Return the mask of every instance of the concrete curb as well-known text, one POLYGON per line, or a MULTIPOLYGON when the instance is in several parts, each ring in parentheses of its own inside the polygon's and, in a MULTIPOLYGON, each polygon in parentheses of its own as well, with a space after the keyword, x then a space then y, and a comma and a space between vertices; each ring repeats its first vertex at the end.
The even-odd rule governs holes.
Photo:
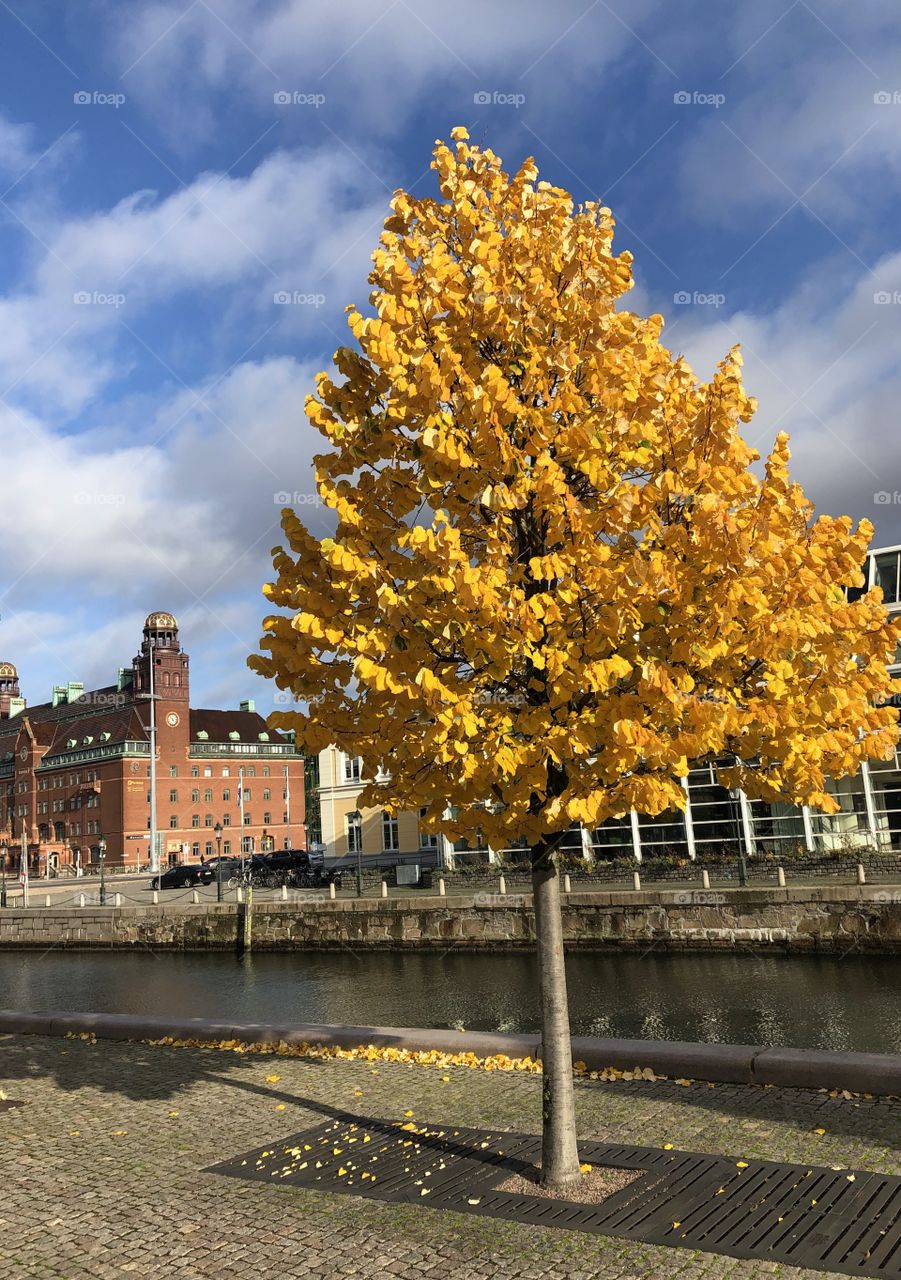
MULTIPOLYGON (((901 1056, 757 1046, 573 1037, 573 1058, 591 1070, 651 1068, 655 1074, 714 1082, 805 1088, 845 1089, 851 1092, 901 1096, 901 1056)), ((480 1057, 504 1054, 510 1058, 541 1057, 541 1043, 538 1034, 517 1035, 432 1029, 314 1024, 237 1024, 221 1021, 104 1013, 26 1012, 0 1009, 0 1034, 27 1034, 58 1036, 88 1032, 100 1039, 135 1041, 167 1037, 213 1042, 232 1039, 243 1043, 332 1045, 345 1048, 371 1044, 377 1047, 457 1053, 471 1052, 480 1057)))

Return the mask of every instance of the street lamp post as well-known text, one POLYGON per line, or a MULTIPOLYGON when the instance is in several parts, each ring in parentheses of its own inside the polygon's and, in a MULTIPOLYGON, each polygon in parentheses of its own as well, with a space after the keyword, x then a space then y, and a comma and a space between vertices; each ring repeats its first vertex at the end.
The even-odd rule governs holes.
POLYGON ((2 863, 0 870, 0 899, 0 908, 5 908, 7 904, 6 873, 8 847, 5 842, 0 845, 0 863, 2 863))
POLYGON ((214 834, 216 839, 217 849, 217 901, 221 902, 223 898, 222 885, 222 859, 221 855, 222 833, 222 826, 220 822, 217 822, 214 828, 214 834))
POLYGON ((356 894, 358 898, 363 897, 362 866, 362 845, 361 816, 360 811, 355 810, 348 813, 349 831, 354 831, 354 840, 356 847, 356 894))
POLYGON ((107 845, 105 837, 101 833, 98 843, 100 876, 99 893, 99 904, 102 906, 106 905, 105 870, 105 858, 107 845))

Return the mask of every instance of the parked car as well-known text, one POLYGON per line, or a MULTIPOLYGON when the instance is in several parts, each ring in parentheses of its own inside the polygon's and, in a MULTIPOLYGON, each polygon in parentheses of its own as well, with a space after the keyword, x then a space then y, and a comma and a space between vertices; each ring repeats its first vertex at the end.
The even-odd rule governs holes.
POLYGON ((212 882, 215 876, 215 872, 208 863, 202 864, 184 864, 171 867, 160 876, 153 877, 150 885, 151 889, 186 888, 192 888, 202 884, 206 885, 212 882))

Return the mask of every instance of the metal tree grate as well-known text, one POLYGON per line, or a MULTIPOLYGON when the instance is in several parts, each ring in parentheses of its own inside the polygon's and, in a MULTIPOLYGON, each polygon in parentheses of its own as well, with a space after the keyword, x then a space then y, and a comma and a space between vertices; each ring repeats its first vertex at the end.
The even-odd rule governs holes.
POLYGON ((217 1165, 207 1171, 235 1177, 288 1184, 507 1219, 537 1225, 583 1231, 851 1275, 901 1279, 901 1177, 753 1160, 745 1162, 706 1154, 587 1142, 579 1145, 582 1159, 595 1165, 641 1170, 645 1175, 596 1205, 500 1192, 492 1189, 511 1173, 527 1173, 540 1159, 540 1141, 535 1135, 369 1119, 338 1112, 333 1119, 317 1127, 217 1165))

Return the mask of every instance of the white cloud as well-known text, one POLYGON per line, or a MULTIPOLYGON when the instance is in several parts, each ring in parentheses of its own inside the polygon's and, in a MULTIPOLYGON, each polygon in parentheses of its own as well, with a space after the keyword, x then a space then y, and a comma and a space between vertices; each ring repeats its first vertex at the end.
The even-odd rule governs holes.
MULTIPOLYGON (((407 126, 416 100, 439 94, 447 106, 450 124, 473 118, 473 94, 480 90, 504 93, 539 92, 544 73, 564 65, 570 91, 577 77, 597 75, 635 41, 628 28, 607 6, 568 0, 549 5, 540 0, 460 0, 454 5, 436 5, 425 0, 345 0, 338 11, 330 0, 215 0, 186 7, 180 3, 154 3, 111 9, 113 61, 124 82, 178 145, 179 140, 209 137, 217 126, 216 96, 272 116, 275 90, 325 95, 329 121, 352 122, 354 134, 396 133, 407 126)), ((315 129, 315 106, 281 108, 281 119, 315 129)), ((627 21, 632 26, 654 8, 652 0, 632 0, 627 21)))
MULTIPOLYGON (((672 349, 685 350, 699 378, 706 380, 727 349, 740 341, 745 359, 745 381, 750 392, 760 398, 760 411, 744 433, 765 454, 779 429, 791 432, 795 475, 821 511, 872 520, 878 543, 901 543, 901 442, 897 406, 901 401, 901 373, 897 365, 897 335, 901 304, 901 252, 884 258, 870 275, 851 276, 841 259, 821 266, 774 310, 758 313, 747 310, 724 316, 710 307, 678 309, 679 323, 671 325, 664 335, 672 349), (889 492, 890 502, 875 496, 889 492)), ((672 318, 673 307, 660 308, 672 318)))
MULTIPOLYGON (((240 343, 239 352, 274 325, 295 336, 319 332, 327 315, 332 320, 359 291, 380 223, 387 211, 387 196, 348 156, 328 151, 308 154, 277 151, 266 158, 246 178, 206 174, 164 198, 152 192, 135 193, 108 211, 34 227, 46 247, 29 280, 0 302, 0 397, 12 386, 17 396, 32 395, 38 405, 75 413, 97 396, 108 382, 126 372, 129 361, 143 358, 142 341, 155 350, 154 337, 137 339, 130 332, 150 307, 186 298, 211 307, 203 345, 208 351, 220 332, 240 343), (277 306, 275 296, 285 290, 293 302, 277 306)), ((159 349, 161 364, 166 364, 165 333, 159 349)))

